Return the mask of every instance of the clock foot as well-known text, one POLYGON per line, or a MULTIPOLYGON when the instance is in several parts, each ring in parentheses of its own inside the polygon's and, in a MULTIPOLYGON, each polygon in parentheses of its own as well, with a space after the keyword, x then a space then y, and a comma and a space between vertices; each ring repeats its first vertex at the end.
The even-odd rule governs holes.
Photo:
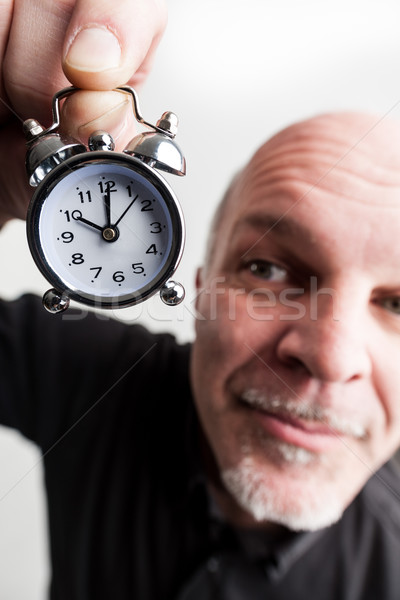
POLYGON ((65 293, 60 292, 53 288, 45 293, 42 300, 44 308, 50 313, 54 314, 65 311, 69 306, 70 301, 68 297, 65 293))
POLYGON ((185 296, 185 291, 182 285, 174 281, 170 280, 161 288, 160 293, 161 298, 164 303, 170 306, 175 306, 181 303, 185 296))

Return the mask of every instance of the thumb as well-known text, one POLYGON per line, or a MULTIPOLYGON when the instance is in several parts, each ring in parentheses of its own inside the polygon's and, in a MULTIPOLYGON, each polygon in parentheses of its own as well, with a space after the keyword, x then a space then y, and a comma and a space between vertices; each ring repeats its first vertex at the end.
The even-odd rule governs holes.
POLYGON ((75 7, 66 32, 62 64, 65 75, 74 86, 89 90, 109 90, 126 83, 137 86, 144 80, 150 69, 154 53, 166 25, 166 8, 164 0, 120 0, 112 3, 108 0, 78 0, 75 7))

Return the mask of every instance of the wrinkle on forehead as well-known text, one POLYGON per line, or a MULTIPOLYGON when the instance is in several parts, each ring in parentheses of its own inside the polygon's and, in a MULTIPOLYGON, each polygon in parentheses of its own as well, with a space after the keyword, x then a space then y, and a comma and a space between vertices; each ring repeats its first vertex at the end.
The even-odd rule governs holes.
POLYGON ((331 155, 338 159, 345 155, 351 157, 354 150, 370 160, 390 169, 398 169, 400 165, 400 122, 391 119, 363 113, 345 112, 320 115, 294 124, 279 132, 263 145, 257 153, 267 148, 271 152, 281 149, 285 146, 289 148, 291 144, 307 146, 331 155))
POLYGON ((243 172, 242 183, 253 188, 280 182, 294 180, 309 186, 314 186, 369 204, 400 204, 400 123, 370 115, 354 113, 337 113, 313 118, 293 125, 274 136, 257 151, 243 172))

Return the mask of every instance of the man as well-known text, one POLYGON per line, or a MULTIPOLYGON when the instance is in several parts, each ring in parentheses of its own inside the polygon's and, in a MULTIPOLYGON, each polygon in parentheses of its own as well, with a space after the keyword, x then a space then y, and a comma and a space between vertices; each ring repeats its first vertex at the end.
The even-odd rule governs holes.
POLYGON ((218 213, 205 266, 199 274, 197 336, 192 349, 177 346, 169 336, 152 336, 142 329, 89 318, 84 321, 63 321, 46 314, 31 296, 0 305, 2 379, 0 418, 38 443, 44 452, 53 564, 52 598, 218 598, 257 598, 396 599, 400 588, 399 474, 391 463, 382 467, 400 445, 399 373, 397 367, 400 340, 399 279, 400 193, 398 125, 355 113, 318 117, 290 127, 265 144, 234 181, 218 213))
POLYGON ((400 335, 399 296, 400 226, 398 217, 400 193, 398 125, 361 115, 343 114, 315 118, 287 129, 265 144, 233 182, 216 219, 206 263, 198 276, 197 331, 193 348, 177 346, 170 336, 152 336, 141 328, 97 320, 67 321, 46 314, 32 296, 0 305, 0 419, 39 444, 44 454, 53 570, 51 599, 123 598, 192 600, 197 599, 319 598, 344 600, 397 599, 400 586, 399 474, 388 460, 400 444, 399 378, 397 364, 400 335))
POLYGON ((400 244, 400 164, 399 125, 366 115, 340 114, 318 117, 290 127, 265 144, 235 180, 217 216, 206 266, 199 274, 198 318, 191 362, 192 383, 196 406, 210 447, 207 451, 210 490, 224 516, 238 527, 262 530, 279 539, 283 534, 277 523, 294 530, 319 530, 320 538, 301 552, 292 547, 301 575, 286 554, 291 570, 280 565, 281 581, 252 597, 395 598, 400 589, 393 557, 399 557, 399 478, 387 479, 388 467, 373 475, 392 455, 400 444, 399 372, 397 367, 400 345, 400 244), (310 587, 295 592, 291 580, 310 587), (325 539, 321 529, 339 520, 339 524, 326 530, 325 539), (371 476, 363 492, 351 503, 371 476))
MULTIPOLYGON (((215 227, 213 246, 208 262, 200 276, 199 319, 193 353, 192 372, 197 406, 227 487, 256 519, 277 521, 297 529, 313 529, 334 522, 369 477, 400 446, 400 406, 398 400, 400 381, 397 366, 400 338, 400 279, 398 273, 400 250, 397 240, 400 230, 400 150, 398 125, 355 114, 341 114, 316 118, 287 129, 263 146, 236 180, 215 227), (210 295, 216 302, 211 315, 210 295)), ((223 490, 221 496, 240 523, 248 523, 247 515, 238 513, 223 490)))

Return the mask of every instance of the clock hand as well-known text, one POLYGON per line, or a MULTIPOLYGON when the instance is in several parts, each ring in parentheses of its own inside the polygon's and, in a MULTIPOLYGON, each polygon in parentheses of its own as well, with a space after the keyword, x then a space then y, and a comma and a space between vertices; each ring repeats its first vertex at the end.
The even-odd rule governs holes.
POLYGON ((104 201, 106 212, 106 227, 110 227, 111 225, 111 214, 110 203, 111 191, 109 188, 108 190, 104 196, 104 201))
POLYGON ((104 228, 104 227, 98 225, 88 220, 81 216, 79 217, 75 217, 75 220, 79 221, 102 232, 104 228))
POLYGON ((137 194, 130 203, 116 222, 113 227, 116 227, 120 222, 125 215, 131 207, 138 197, 138 194, 137 194))

